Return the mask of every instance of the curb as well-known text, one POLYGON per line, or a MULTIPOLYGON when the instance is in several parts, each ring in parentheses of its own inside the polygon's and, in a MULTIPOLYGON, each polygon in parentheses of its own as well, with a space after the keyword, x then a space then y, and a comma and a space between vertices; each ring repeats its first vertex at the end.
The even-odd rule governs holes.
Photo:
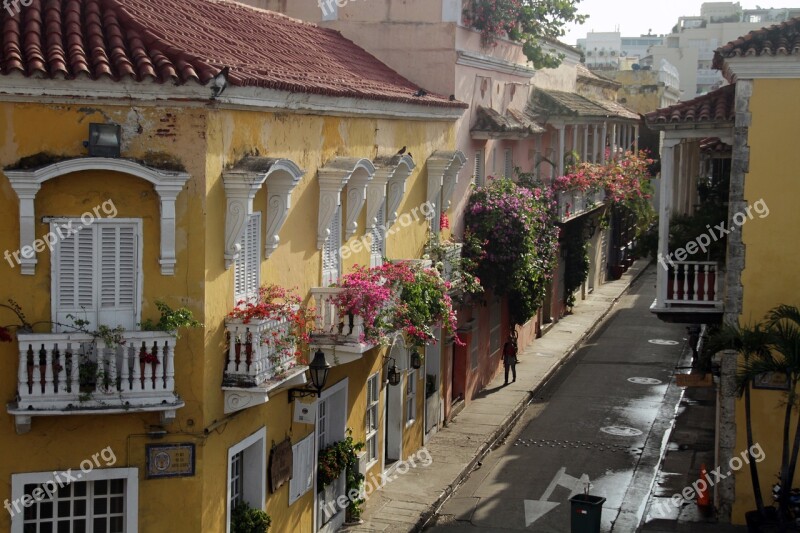
POLYGON ((433 502, 409 531, 414 533, 421 532, 451 496, 462 482, 466 479, 480 461, 494 448, 497 443, 508 435, 534 398, 550 380, 575 354, 584 342, 595 333, 606 320, 611 311, 622 297, 650 266, 653 260, 648 260, 641 268, 630 277, 626 286, 601 315, 598 319, 580 338, 575 341, 563 357, 545 374, 540 382, 531 390, 527 392, 523 400, 518 403, 504 419, 502 425, 478 449, 473 458, 451 483, 447 486, 437 500, 433 502))

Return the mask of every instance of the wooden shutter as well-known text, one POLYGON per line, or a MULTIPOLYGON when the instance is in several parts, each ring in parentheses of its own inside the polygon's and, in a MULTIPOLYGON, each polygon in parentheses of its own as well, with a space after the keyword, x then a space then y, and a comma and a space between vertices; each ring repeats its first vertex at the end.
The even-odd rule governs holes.
MULTIPOLYGON (((75 221, 71 233, 66 225, 61 224, 63 237, 57 241, 53 255, 53 292, 55 321, 59 324, 71 325, 74 321, 66 316, 71 314, 79 319, 88 321, 87 329, 96 329, 100 324, 112 327, 120 326, 130 330, 136 329, 139 303, 141 299, 139 292, 139 278, 140 264, 138 234, 138 224, 96 221, 92 226, 82 227, 75 221)), ((60 332, 70 329, 56 326, 60 332)), ((54 231, 58 224, 52 224, 54 231)))
POLYGON ((484 186, 484 175, 485 171, 484 150, 477 150, 475 154, 474 169, 473 176, 474 174, 474 179, 473 183, 477 186, 481 187, 484 186))
POLYGON ((234 294, 235 302, 256 298, 260 284, 260 260, 261 212, 250 215, 248 219, 245 231, 240 241, 241 251, 234 268, 234 294))
POLYGON ((307 492, 312 489, 314 480, 314 469, 316 464, 315 457, 314 436, 312 434, 307 437, 296 444, 292 446, 293 460, 293 470, 292 477, 290 481, 289 498, 289 506, 293 503, 307 492))
MULTIPOLYGON (((53 254, 53 267, 52 272, 54 287, 53 294, 55 313, 54 321, 58 324, 69 325, 74 322, 66 315, 72 315, 78 319, 90 321, 90 327, 95 328, 97 324, 96 288, 94 281, 94 228, 83 228, 71 234, 70 226, 54 222, 50 229, 57 235, 57 229, 60 225, 60 233, 66 237, 57 241, 53 254)), ((57 331, 63 331, 68 329, 57 325, 57 331)))
POLYGON ((137 257, 137 241, 136 228, 130 225, 116 224, 101 224, 94 227, 98 241, 97 250, 101 260, 97 266, 99 296, 98 323, 114 327, 119 325, 130 330, 136 329, 137 257))
POLYGON ((325 287, 338 282, 340 271, 339 249, 341 246, 341 207, 338 207, 333 217, 330 227, 330 233, 324 244, 323 249, 322 282, 322 286, 325 287))
POLYGON ((376 218, 377 222, 371 233, 372 238, 371 243, 370 267, 379 266, 383 263, 383 258, 385 255, 385 201, 384 201, 377 213, 376 218))

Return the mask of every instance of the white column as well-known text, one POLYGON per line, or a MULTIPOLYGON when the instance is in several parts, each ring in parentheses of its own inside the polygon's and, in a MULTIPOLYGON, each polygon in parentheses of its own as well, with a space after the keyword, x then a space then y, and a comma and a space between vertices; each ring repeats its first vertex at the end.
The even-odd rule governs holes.
POLYGON ((619 129, 616 123, 612 124, 611 145, 611 154, 612 158, 616 157, 618 145, 618 135, 619 129))
POLYGON ((589 125, 584 125, 584 131, 583 146, 582 161, 589 161, 589 150, 588 146, 589 130, 589 125))
POLYGON ((557 164, 558 172, 558 176, 564 176, 564 166, 565 144, 565 125, 558 126, 558 150, 557 154, 558 160, 557 164))
POLYGON ((575 125, 572 125, 572 131, 573 135, 571 151, 572 151, 578 155, 580 151, 578 145, 578 125, 573 124, 575 125))
POLYGON ((635 124, 634 129, 634 146, 635 148, 634 150, 637 154, 639 150, 638 142, 639 132, 639 126, 635 124))
POLYGON ((598 154, 599 146, 599 125, 595 123, 593 134, 593 141, 592 162, 597 163, 601 159, 598 154))
POLYGON ((663 139, 661 151, 661 173, 659 219, 659 236, 657 261, 657 307, 664 307, 667 296, 667 283, 669 282, 668 269, 670 214, 671 216, 674 178, 674 148, 680 141, 675 139, 663 139))
POLYGON ((606 151, 607 137, 608 129, 608 125, 604 121, 602 129, 602 136, 600 140, 600 159, 603 163, 607 162, 606 151))

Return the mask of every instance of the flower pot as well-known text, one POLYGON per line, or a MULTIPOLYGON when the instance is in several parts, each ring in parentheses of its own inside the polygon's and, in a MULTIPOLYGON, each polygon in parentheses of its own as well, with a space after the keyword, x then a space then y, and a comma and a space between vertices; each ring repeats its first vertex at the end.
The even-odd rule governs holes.
POLYGON ((745 513, 747 528, 748 533, 777 533, 779 530, 779 520, 777 507, 765 507, 763 515, 757 510, 752 510, 745 513))

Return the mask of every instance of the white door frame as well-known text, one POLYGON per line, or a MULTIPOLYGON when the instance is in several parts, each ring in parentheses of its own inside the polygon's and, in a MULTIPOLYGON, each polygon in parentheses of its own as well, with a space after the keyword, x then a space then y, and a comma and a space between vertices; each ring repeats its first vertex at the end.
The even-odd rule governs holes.
MULTIPOLYGON (((348 406, 348 386, 349 378, 345 378, 321 392, 319 399, 317 400, 317 404, 322 401, 340 392, 344 391, 344 404, 346 411, 348 406)), ((318 498, 319 493, 317 490, 317 470, 315 467, 314 472, 313 492, 314 490, 313 513, 313 531, 318 531, 317 525, 318 523, 318 509, 319 505, 318 498)), ((319 405, 317 405, 317 410, 314 429, 314 445, 317 457, 320 452, 318 435, 319 425, 319 405)), ((346 431, 346 426, 348 417, 345 411, 344 422, 344 431, 346 431)))
MULTIPOLYGON (((399 461, 403 459, 402 452, 404 419, 403 384, 402 379, 400 384, 393 386, 387 383, 383 397, 384 404, 381 417, 385 417, 382 434, 383 438, 382 449, 382 471, 386 471, 387 456, 387 449, 391 449, 394 453, 393 458, 399 461)), ((402 338, 398 338, 391 348, 389 356, 394 358, 398 371, 403 371, 407 369, 408 351, 405 347, 402 338)))

